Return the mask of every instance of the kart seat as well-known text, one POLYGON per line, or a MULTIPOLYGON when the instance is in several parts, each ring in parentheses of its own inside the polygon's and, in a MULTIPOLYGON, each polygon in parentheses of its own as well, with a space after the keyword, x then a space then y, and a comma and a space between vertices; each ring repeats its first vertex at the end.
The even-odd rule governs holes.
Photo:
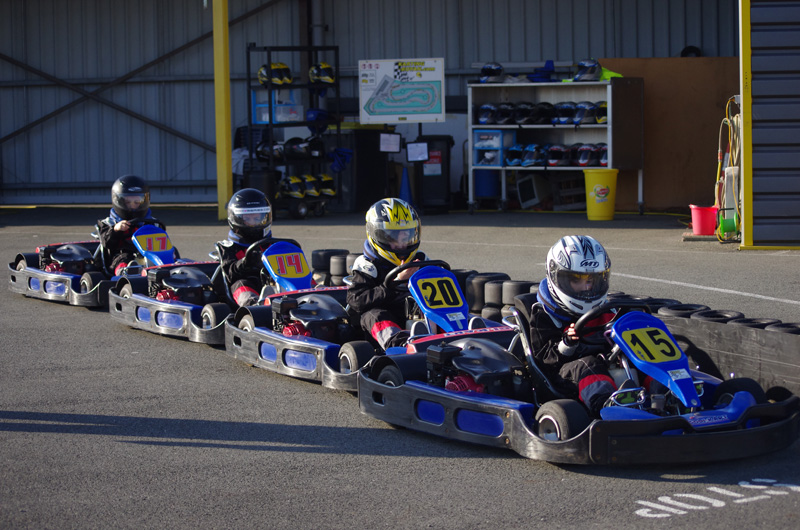
POLYGON ((480 384, 487 384, 496 380, 510 378, 514 369, 523 370, 523 365, 519 360, 497 343, 486 339, 464 338, 452 342, 451 345, 461 348, 460 355, 453 358, 452 363, 456 369, 465 372, 471 376, 480 384))
MULTIPOLYGON (((319 300, 314 299, 308 300, 289 311, 290 318, 299 321, 305 325, 311 322, 330 321, 347 318, 347 314, 344 308, 333 300, 325 300, 324 298, 319 300)), ((326 295, 316 295, 323 297, 326 295)), ((315 295, 307 295, 311 297, 315 295)))
POLYGON ((329 318, 347 318, 347 313, 345 309, 339 301, 331 295, 318 293, 312 293, 298 297, 298 309, 302 310, 306 304, 315 304, 318 308, 330 313, 334 316, 329 318))
POLYGON ((51 253, 50 258, 54 261, 61 263, 73 261, 91 261, 93 257, 91 252, 81 245, 67 244, 59 247, 51 253))
POLYGON ((163 278, 162 282, 165 287, 175 290, 197 287, 211 286, 211 282, 207 275, 203 272, 195 268, 189 267, 179 267, 171 270, 168 277, 163 278))

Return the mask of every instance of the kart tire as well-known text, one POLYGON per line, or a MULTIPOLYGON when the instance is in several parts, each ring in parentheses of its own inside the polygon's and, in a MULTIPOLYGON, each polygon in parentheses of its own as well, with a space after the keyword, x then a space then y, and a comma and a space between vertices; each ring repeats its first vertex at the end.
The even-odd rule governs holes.
POLYGON ((355 372, 365 365, 376 353, 371 344, 366 341, 352 341, 344 344, 341 348, 338 356, 339 360, 339 369, 340 373, 347 374, 355 372))
POLYGON ((772 324, 765 327, 764 329, 768 331, 773 331, 792 334, 800 335, 800 323, 780 323, 778 324, 772 324))
POLYGON ((312 260, 312 268, 319 271, 329 271, 330 267, 329 263, 332 256, 339 255, 348 254, 349 251, 345 249, 319 249, 312 251, 311 262, 312 260))
POLYGON ((17 261, 15 266, 15 270, 20 271, 27 267, 34 268, 40 268, 40 261, 38 253, 22 253, 17 256, 17 261))
POLYGON ((480 315, 484 320, 490 320, 498 323, 502 321, 502 312, 500 308, 493 306, 487 305, 482 308, 480 315))
POLYGON ((503 285, 506 280, 490 280, 484 286, 484 306, 490 306, 499 308, 503 306, 503 285))
POLYGON ((689 318, 691 314, 710 309, 708 306, 697 304, 676 304, 678 305, 667 306, 659 308, 657 314, 665 316, 671 316, 689 318))
POLYGON ((736 392, 743 391, 749 392, 755 399, 757 404, 762 404, 768 402, 767 397, 765 392, 759 383, 752 379, 743 377, 741 378, 735 378, 723 381, 716 389, 714 393, 713 400, 714 406, 723 405, 729 403, 736 392))
POLYGON ((238 323, 237 327, 241 330, 247 332, 252 332, 256 326, 252 314, 247 314, 242 317, 238 323))
POLYGON ((512 311, 510 310, 515 306, 511 305, 504 305, 501 309, 501 321, 502 323, 502 319, 509 317, 512 315, 512 311))
POLYGON ((341 255, 330 256, 332 257, 330 259, 329 270, 332 276, 342 276, 342 277, 347 275, 346 255, 341 255))
POLYGON ((289 206, 289 212, 291 217, 298 220, 305 219, 308 213, 309 209, 307 203, 304 201, 292 201, 289 206))
POLYGON ((361 256, 361 253, 350 253, 346 255, 346 270, 348 275, 352 274, 352 268, 357 258, 361 256))
POLYGON ((521 294, 530 293, 530 288, 536 283, 531 281, 508 280, 502 283, 502 305, 507 306, 515 304, 515 297, 521 294))
POLYGON ((119 296, 122 298, 132 298, 134 291, 132 285, 128 283, 127 283, 121 287, 119 291, 119 296))
POLYGON ((735 319, 741 318, 745 317, 743 313, 737 311, 727 310, 713 310, 709 309, 693 313, 690 315, 690 319, 694 319, 709 322, 725 323, 735 319))
POLYGON ((761 329, 765 329, 767 326, 781 323, 781 321, 777 319, 761 318, 739 318, 728 321, 728 324, 739 326, 761 329))
POLYGON ((487 273, 476 273, 469 276, 466 281, 466 287, 465 294, 467 299, 466 301, 471 312, 477 312, 481 310, 485 304, 485 284, 490 281, 495 280, 509 280, 510 278, 508 274, 500 272, 489 272, 487 273))
POLYGON ((204 329, 211 329, 215 328, 224 322, 231 313, 230 307, 224 303, 209 303, 204 306, 201 312, 201 327, 204 329))
POLYGON ((106 279, 105 275, 103 273, 95 271, 90 271, 92 272, 87 272, 82 275, 80 281, 80 293, 85 294, 91 292, 98 284, 106 279))
POLYGON ((316 217, 320 217, 325 215, 327 207, 325 202, 320 202, 314 207, 313 211, 313 215, 316 217))
POLYGON ((682 304, 679 300, 664 298, 651 298, 644 301, 644 302, 650 310, 652 312, 657 312, 661 307, 665 307, 682 304))
POLYGON ((404 379, 402 373, 398 367, 390 364, 383 368, 378 375, 377 380, 378 383, 383 384, 387 386, 398 387, 404 384, 404 379))
POLYGON ((477 271, 468 269, 452 269, 451 272, 455 276, 462 293, 466 293, 467 285, 467 279, 470 275, 477 274, 477 271))
POLYGON ((788 399, 793 396, 793 393, 784 387, 780 386, 776 386, 769 388, 766 392, 766 396, 769 402, 780 402, 788 399))
POLYGON ((568 399, 557 399, 543 404, 536 413, 536 434, 541 438, 547 441, 558 441, 567 440, 576 436, 585 430, 591 422, 588 413, 583 405, 577 401, 568 399))
POLYGON ((331 275, 330 282, 331 286, 344 286, 345 284, 344 280, 345 276, 333 275, 331 275))

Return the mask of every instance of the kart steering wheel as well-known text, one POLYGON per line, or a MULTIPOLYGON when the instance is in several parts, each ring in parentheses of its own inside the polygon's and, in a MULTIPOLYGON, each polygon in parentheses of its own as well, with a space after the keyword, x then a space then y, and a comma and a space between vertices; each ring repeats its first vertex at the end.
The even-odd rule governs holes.
POLYGON ((140 227, 146 225, 151 225, 160 226, 162 224, 160 220, 153 218, 146 218, 141 217, 128 220, 129 224, 133 227, 140 227))
POLYGON ((636 301, 622 298, 624 299, 610 300, 603 304, 592 309, 580 317, 575 323, 574 330, 577 339, 580 340, 595 332, 606 329, 622 315, 631 311, 638 310, 650 314, 652 310, 642 301, 636 301), (613 309, 618 310, 611 320, 601 325, 588 326, 588 323, 603 314, 608 312, 613 309))
POLYGON ((442 260, 421 260, 417 261, 411 261, 398 266, 391 270, 384 279, 383 285, 388 289, 397 289, 407 285, 408 279, 398 280, 395 278, 404 270, 411 268, 420 268, 428 266, 438 266, 447 270, 451 270, 450 265, 446 262, 442 260))

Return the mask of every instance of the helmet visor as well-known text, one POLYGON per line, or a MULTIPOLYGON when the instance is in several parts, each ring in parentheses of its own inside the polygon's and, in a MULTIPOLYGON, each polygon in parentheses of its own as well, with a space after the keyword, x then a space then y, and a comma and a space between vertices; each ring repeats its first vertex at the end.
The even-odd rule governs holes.
POLYGON ((149 193, 140 191, 134 192, 124 192, 115 194, 113 203, 124 212, 135 213, 144 213, 149 207, 149 193))
POLYGON ((237 226, 257 228, 266 228, 270 223, 270 215, 271 211, 270 207, 259 207, 255 208, 233 208, 232 213, 237 226))
POLYGON ((582 272, 576 272, 565 270, 561 270, 556 273, 555 277, 558 288, 567 295, 575 299, 589 302, 594 301, 608 293, 609 288, 610 270, 607 269, 603 271, 590 273, 582 272))

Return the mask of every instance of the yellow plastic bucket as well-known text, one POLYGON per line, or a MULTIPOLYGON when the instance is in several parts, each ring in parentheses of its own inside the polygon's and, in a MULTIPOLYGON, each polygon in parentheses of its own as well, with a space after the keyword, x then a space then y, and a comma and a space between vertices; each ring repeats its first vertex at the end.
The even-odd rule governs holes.
POLYGON ((587 214, 588 220, 593 221, 614 220, 616 193, 616 186, 618 169, 599 168, 597 169, 584 169, 586 196, 587 214))

